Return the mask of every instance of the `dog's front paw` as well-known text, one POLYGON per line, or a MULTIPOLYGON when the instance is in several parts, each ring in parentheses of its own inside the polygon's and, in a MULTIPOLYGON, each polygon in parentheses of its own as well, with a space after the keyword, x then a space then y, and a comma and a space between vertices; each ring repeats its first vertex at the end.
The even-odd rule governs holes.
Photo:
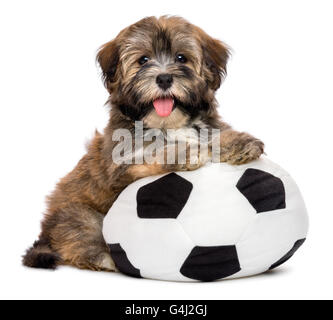
POLYGON ((257 159, 264 153, 264 143, 260 140, 253 137, 243 132, 231 145, 227 150, 223 153, 221 158, 223 162, 229 163, 233 165, 238 165, 247 163, 257 159))

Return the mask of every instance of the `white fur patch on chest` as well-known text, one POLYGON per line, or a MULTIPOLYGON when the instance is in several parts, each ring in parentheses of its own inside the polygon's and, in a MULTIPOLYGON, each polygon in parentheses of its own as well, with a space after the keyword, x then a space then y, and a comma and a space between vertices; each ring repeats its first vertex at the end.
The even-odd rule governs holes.
POLYGON ((176 129, 181 128, 186 126, 189 119, 189 116, 184 113, 178 108, 177 108, 167 117, 162 117, 158 116, 155 110, 152 110, 143 120, 144 126, 149 128, 164 129, 176 129))

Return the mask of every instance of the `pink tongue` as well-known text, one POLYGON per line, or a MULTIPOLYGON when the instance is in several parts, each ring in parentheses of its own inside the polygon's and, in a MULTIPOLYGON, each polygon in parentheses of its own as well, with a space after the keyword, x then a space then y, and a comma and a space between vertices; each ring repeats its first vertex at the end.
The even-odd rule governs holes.
POLYGON ((170 98, 166 98, 164 99, 157 99, 153 101, 153 104, 155 109, 157 113, 160 117, 166 117, 170 115, 173 109, 174 101, 174 100, 170 98))

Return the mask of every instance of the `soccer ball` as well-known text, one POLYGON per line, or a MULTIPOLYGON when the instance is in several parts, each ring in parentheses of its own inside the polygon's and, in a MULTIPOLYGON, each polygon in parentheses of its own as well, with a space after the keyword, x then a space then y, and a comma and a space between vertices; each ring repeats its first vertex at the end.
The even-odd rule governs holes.
POLYGON ((120 194, 105 218, 103 228, 103 234, 106 242, 109 246, 112 258, 120 272, 136 277, 177 281, 211 281, 228 278, 236 278, 258 274, 277 267, 288 260, 304 242, 308 231, 308 219, 304 202, 297 186, 287 172, 266 158, 262 158, 249 164, 234 166, 223 163, 210 164, 200 169, 189 172, 178 172, 141 179, 130 185, 120 194))

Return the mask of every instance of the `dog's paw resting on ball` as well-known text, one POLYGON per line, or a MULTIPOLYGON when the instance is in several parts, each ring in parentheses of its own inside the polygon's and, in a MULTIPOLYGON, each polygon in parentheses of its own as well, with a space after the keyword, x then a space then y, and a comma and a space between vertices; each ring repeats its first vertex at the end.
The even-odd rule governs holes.
POLYGON ((230 164, 237 165, 244 164, 250 162, 259 158, 263 154, 264 150, 264 143, 261 141, 246 133, 242 133, 236 132, 232 130, 227 130, 221 134, 221 146, 222 150, 221 155, 221 162, 226 162, 230 164))
MULTIPOLYGON (((72 171, 58 183, 53 193, 48 197, 46 213, 42 223, 42 230, 38 241, 27 252, 23 259, 25 266, 41 268, 55 268, 59 265, 70 265, 85 269, 113 271, 115 268, 102 234, 102 221, 122 190, 139 178, 178 171, 192 171, 206 164, 211 159, 200 151, 198 156, 189 155, 185 147, 185 160, 172 162, 167 161, 153 162, 138 158, 141 151, 149 151, 154 143, 153 139, 142 143, 140 150, 131 155, 128 151, 137 146, 136 141, 147 137, 149 130, 158 130, 166 140, 168 130, 176 130, 181 135, 190 131, 198 134, 204 130, 217 132, 220 137, 218 161, 234 164, 243 164, 259 158, 263 152, 264 146, 261 141, 245 133, 238 132, 222 121, 218 113, 215 92, 220 86, 225 75, 229 52, 228 47, 222 42, 211 37, 201 29, 178 17, 148 17, 121 31, 116 38, 101 47, 97 56, 105 86, 109 93, 110 119, 103 133, 96 133, 89 146, 87 152, 72 171), (116 161, 114 156, 122 145, 125 151, 119 154, 124 158, 123 162, 116 161), (124 137, 132 140, 124 146, 124 142, 119 135, 125 131, 124 137), (143 124, 140 132, 135 131, 138 123, 143 124), (189 159, 199 159, 193 164, 189 159)), ((209 156, 214 153, 211 145, 212 139, 205 142, 200 141, 200 147, 207 146, 209 156)), ((124 225, 117 231, 126 235, 130 232, 128 225, 124 225)), ((168 158, 169 153, 166 147, 160 158, 168 158)), ((199 184, 211 183, 203 181, 199 184)))

